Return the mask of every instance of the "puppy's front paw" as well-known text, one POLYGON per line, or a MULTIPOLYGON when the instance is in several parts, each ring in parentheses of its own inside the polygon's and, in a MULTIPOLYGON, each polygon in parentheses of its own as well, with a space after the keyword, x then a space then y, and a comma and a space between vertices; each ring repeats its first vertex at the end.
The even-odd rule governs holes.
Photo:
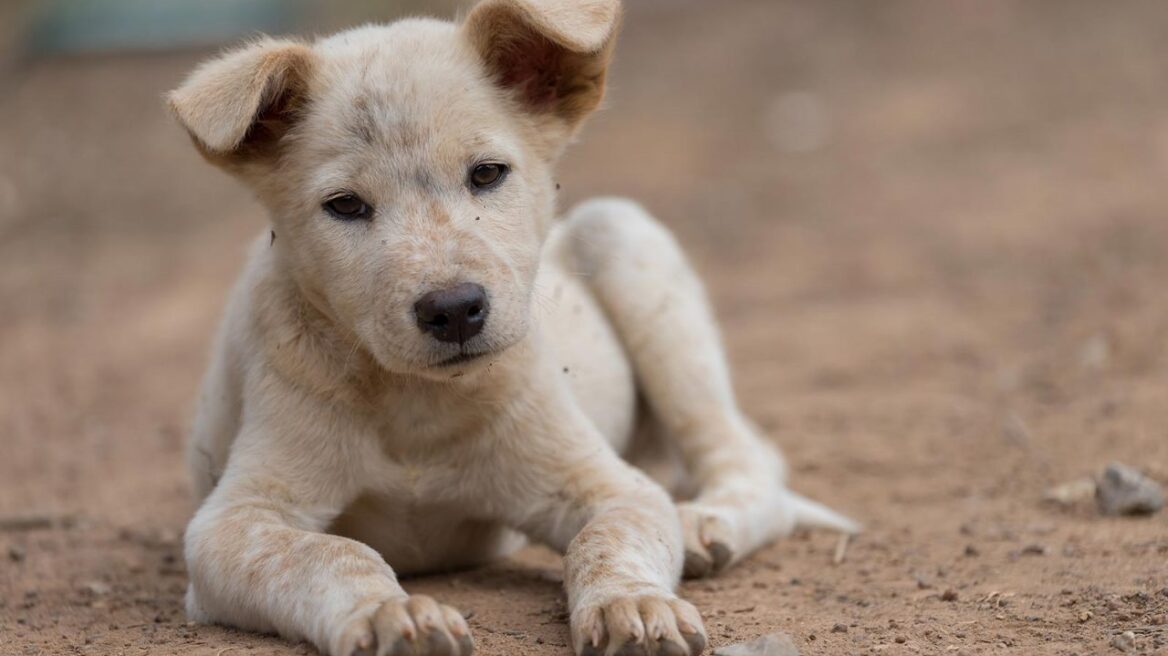
POLYGON ((715 509, 698 503, 688 502, 677 505, 682 523, 685 552, 683 575, 687 578, 700 578, 719 573, 739 557, 734 538, 734 528, 731 524, 731 518, 715 509))
POLYGON ((334 643, 333 656, 470 656, 474 648, 468 625, 460 613, 451 607, 443 605, 424 595, 413 595, 409 597, 389 600, 370 610, 366 610, 350 621, 334 643))
POLYGON ((572 617, 572 635, 575 651, 578 656, 696 656, 704 651, 708 641, 700 615, 691 604, 671 594, 642 594, 618 597, 608 602, 583 605, 575 610, 572 617))

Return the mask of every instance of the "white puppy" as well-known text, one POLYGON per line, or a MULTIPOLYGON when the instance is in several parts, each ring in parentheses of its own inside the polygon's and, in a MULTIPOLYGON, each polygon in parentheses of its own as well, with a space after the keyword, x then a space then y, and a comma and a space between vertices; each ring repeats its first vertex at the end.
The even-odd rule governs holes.
POLYGON ((702 288, 670 234, 634 203, 616 199, 589 201, 557 221, 552 167, 586 115, 600 103, 620 11, 618 0, 483 0, 460 24, 424 19, 357 29, 315 42, 263 39, 206 63, 169 96, 171 107, 205 157, 249 185, 269 211, 273 227, 258 239, 232 297, 202 391, 188 457, 201 505, 186 533, 190 617, 310 640, 327 654, 468 655, 473 647, 466 622, 454 609, 404 591, 394 575, 470 566, 507 554, 526 536, 563 551, 573 646, 577 654, 698 654, 707 643, 700 615, 674 592, 680 576, 713 573, 801 523, 852 529, 849 521, 784 489, 784 462, 737 408, 716 329, 702 288), (696 495, 676 506, 662 487, 621 458, 638 426, 665 437, 680 455, 696 495))

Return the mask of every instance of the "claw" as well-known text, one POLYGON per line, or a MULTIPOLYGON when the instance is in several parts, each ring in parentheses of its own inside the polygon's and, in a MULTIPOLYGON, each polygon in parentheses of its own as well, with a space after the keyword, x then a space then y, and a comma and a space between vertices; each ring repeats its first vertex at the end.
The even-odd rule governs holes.
POLYGON ((709 575, 711 572, 712 565, 709 559, 696 551, 686 550, 684 563, 683 574, 686 578, 702 578, 709 575))
POLYGON ((436 629, 429 632, 428 639, 427 653, 433 656, 456 656, 455 645, 442 629, 436 629))
POLYGON ((678 620, 678 627, 690 650, 690 656, 697 656, 705 650, 706 644, 706 638, 698 629, 687 622, 683 620, 678 620))
POLYGON ((626 643, 615 652, 613 656, 648 656, 645 646, 641 642, 635 641, 630 641, 626 643))
POLYGON ((672 641, 672 640, 665 639, 658 643, 656 652, 656 656, 687 656, 686 648, 672 641))
POLYGON ((386 656, 407 656, 412 653, 411 641, 404 637, 399 637, 386 653, 386 656))
POLYGON ((713 559, 713 564, 712 568, 714 572, 721 572, 729 563, 733 556, 731 549, 721 542, 714 541, 707 547, 713 559))

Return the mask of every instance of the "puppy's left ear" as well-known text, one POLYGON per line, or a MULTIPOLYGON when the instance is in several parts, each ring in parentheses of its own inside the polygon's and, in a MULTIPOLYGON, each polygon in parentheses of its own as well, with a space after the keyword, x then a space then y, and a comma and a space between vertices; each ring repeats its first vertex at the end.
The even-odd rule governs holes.
POLYGON ((467 38, 483 60, 494 81, 513 95, 523 109, 540 119, 547 119, 559 124, 567 137, 574 131, 584 117, 598 107, 603 97, 606 73, 619 25, 621 9, 619 0, 484 0, 470 12, 463 26, 467 38))

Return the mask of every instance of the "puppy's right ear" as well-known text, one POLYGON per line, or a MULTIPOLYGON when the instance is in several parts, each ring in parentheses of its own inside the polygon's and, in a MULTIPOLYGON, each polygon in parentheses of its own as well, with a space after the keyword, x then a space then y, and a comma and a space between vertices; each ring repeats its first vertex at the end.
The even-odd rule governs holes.
POLYGON ((307 46, 293 41, 266 38, 205 63, 195 70, 179 88, 168 94, 168 105, 206 155, 220 157, 255 153, 279 140, 291 125, 297 109, 303 102, 314 60, 313 51, 307 46))

